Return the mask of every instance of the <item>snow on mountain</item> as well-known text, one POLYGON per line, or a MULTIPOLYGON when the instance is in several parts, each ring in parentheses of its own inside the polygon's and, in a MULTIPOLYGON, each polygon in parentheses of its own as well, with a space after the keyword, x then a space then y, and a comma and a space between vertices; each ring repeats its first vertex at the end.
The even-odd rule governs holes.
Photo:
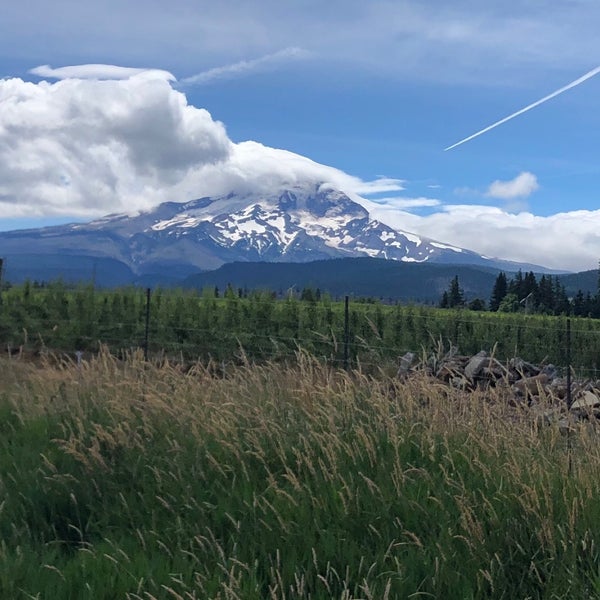
POLYGON ((338 190, 298 187, 269 196, 251 195, 204 199, 184 204, 174 216, 157 220, 148 229, 156 235, 205 241, 207 235, 218 246, 232 250, 238 249, 246 254, 246 258, 285 261, 303 261, 315 259, 317 254, 328 256, 369 256, 413 262, 421 262, 429 259, 441 249, 462 253, 462 249, 430 242, 412 234, 398 231, 369 218, 368 211, 338 190))
POLYGON ((37 255, 94 256, 119 260, 137 274, 173 269, 183 272, 216 268, 223 264, 238 261, 301 262, 327 258, 368 256, 408 262, 435 262, 498 265, 494 262, 473 252, 396 230, 370 218, 366 209, 342 192, 323 185, 304 185, 281 189, 272 194, 233 194, 212 198, 203 198, 185 203, 165 202, 152 210, 134 216, 110 215, 85 224, 74 224, 38 229, 0 233, 0 255, 32 254, 37 255))

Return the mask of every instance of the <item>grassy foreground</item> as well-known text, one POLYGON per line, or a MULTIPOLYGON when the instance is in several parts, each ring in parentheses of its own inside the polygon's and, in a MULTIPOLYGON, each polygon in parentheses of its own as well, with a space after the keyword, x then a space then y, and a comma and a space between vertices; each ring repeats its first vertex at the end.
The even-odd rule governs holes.
POLYGON ((54 599, 218 599, 600 598, 600 439, 589 428, 573 433, 573 471, 568 475, 564 437, 551 427, 538 431, 531 420, 484 394, 465 397, 419 377, 403 382, 382 375, 377 378, 332 371, 300 353, 296 365, 243 366, 221 378, 200 366, 183 375, 175 366, 150 366, 135 357, 123 364, 105 354, 79 368, 70 364, 39 367, 4 361, 0 366, 0 597, 54 599))

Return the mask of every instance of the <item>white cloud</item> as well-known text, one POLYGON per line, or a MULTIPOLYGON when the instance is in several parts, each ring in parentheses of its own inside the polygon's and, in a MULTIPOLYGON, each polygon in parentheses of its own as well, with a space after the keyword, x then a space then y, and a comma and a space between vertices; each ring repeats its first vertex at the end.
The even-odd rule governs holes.
POLYGON ((539 189, 539 185, 536 176, 529 172, 522 172, 512 180, 506 181, 496 180, 490 185, 485 195, 492 198, 507 200, 521 199, 529 197, 535 191, 539 189))
POLYGON ((437 207, 441 205, 440 200, 431 198, 421 197, 416 198, 398 197, 384 197, 371 200, 375 203, 391 211, 401 209, 405 209, 429 207, 437 207))
POLYGON ((592 211, 581 210, 545 216, 537 216, 529 212, 514 214, 496 207, 476 205, 446 205, 438 212, 424 216, 402 211, 394 210, 371 203, 365 203, 373 217, 394 227, 457 246, 470 249, 487 256, 522 262, 528 262, 553 268, 576 271, 596 268, 600 243, 600 210, 592 211))
POLYGON ((378 179, 371 181, 363 181, 357 180, 353 190, 356 194, 369 195, 388 192, 400 191, 404 189, 404 181, 399 179, 380 177, 378 179))
POLYGON ((329 184, 344 191, 356 199, 359 194, 379 193, 402 190, 402 180, 383 178, 372 181, 365 181, 332 167, 315 162, 308 158, 285 150, 268 147, 254 141, 245 141, 231 146, 231 152, 228 160, 217 165, 205 165, 193 171, 172 190, 173 197, 179 199, 207 195, 225 194, 234 191, 241 193, 252 192, 270 192, 281 187, 305 183, 322 183, 329 184))
POLYGON ((213 68, 195 75, 182 79, 181 83, 187 85, 198 85, 210 83, 216 80, 227 79, 243 76, 256 72, 260 72, 277 68, 290 61, 304 59, 311 55, 301 48, 293 47, 289 47, 282 50, 251 60, 245 60, 219 67, 213 68))
POLYGON ((171 188, 187 176, 190 171, 205 165, 227 160, 231 151, 231 143, 222 124, 213 120, 207 111, 188 105, 184 95, 175 91, 165 79, 143 73, 125 80, 109 81, 70 79, 51 84, 45 81, 35 84, 16 79, 0 80, 0 185, 1 213, 3 217, 27 214, 34 216, 63 214, 76 215, 91 215, 119 209, 147 206, 165 198, 171 188))
POLYGON ((403 182, 388 178, 365 181, 293 153, 264 146, 255 142, 232 143, 220 122, 214 121, 207 111, 188 104, 185 95, 175 90, 164 77, 156 77, 154 71, 146 71, 121 80, 67 79, 53 83, 42 81, 36 84, 18 79, 0 79, 0 218, 63 215, 91 218, 111 212, 134 212, 168 200, 183 201, 204 195, 264 189, 302 182, 326 182, 352 193, 378 193, 401 190, 403 182))
POLYGON ((156 77, 163 78, 169 81, 175 81, 175 77, 171 73, 162 70, 124 67, 112 65, 100 64, 85 64, 53 68, 49 65, 41 65, 30 70, 29 73, 44 78, 64 80, 62 79, 100 79, 104 80, 109 79, 115 80, 122 79, 128 79, 133 76, 145 73, 156 77))

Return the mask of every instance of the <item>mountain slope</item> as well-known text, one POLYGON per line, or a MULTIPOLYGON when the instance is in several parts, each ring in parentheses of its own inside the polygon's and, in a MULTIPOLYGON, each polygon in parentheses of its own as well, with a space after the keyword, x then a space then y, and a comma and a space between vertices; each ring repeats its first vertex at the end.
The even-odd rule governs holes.
POLYGON ((487 265, 511 271, 532 266, 488 259, 473 252, 397 230, 370 218, 366 209, 342 192, 323 186, 299 185, 267 195, 248 193, 200 199, 185 203, 164 203, 149 211, 134 216, 112 215, 84 224, 74 224, 37 229, 0 233, 0 255, 10 258, 29 256, 37 269, 43 268, 49 256, 62 256, 67 270, 70 264, 80 264, 83 257, 116 260, 137 276, 162 276, 183 277, 197 271, 215 269, 226 263, 255 261, 278 262, 306 262, 323 259, 350 257, 375 257, 410 263, 434 262, 487 265))
POLYGON ((185 280, 183 286, 200 289, 215 286, 222 291, 230 284, 236 289, 258 289, 269 290, 284 295, 289 289, 300 290, 308 286, 329 293, 335 297, 350 295, 361 297, 371 297, 394 300, 437 303, 454 276, 458 276, 460 284, 468 299, 479 297, 487 300, 499 271, 492 268, 434 263, 410 263, 371 258, 346 258, 293 264, 261 263, 232 263, 224 265, 216 270, 192 275, 185 280))

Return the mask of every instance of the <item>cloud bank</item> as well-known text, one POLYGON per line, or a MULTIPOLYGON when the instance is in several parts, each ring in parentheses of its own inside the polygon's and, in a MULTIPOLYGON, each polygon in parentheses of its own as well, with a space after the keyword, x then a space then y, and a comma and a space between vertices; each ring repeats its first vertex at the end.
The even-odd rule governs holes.
POLYGON ((419 215, 405 211, 392 205, 382 206, 366 201, 365 206, 373 217, 394 227, 414 232, 439 241, 476 251, 487 256, 535 264, 557 269, 577 271, 597 268, 600 239, 600 210, 592 211, 581 210, 554 214, 549 216, 537 216, 529 212, 511 213, 497 207, 474 205, 444 205, 439 211, 426 215, 419 215))
MULTIPOLYGON (((57 216, 91 218, 114 212, 136 212, 166 201, 186 201, 193 198, 230 192, 269 191, 288 184, 326 182, 348 193, 371 211, 374 217, 397 228, 493 256, 574 270, 596 267, 600 245, 600 211, 578 211, 541 218, 525 211, 514 215, 497 207, 472 205, 443 205, 439 199, 401 196, 404 181, 385 177, 370 182, 288 151, 267 147, 253 140, 234 144, 227 135, 225 126, 201 108, 190 105, 182 92, 174 89, 167 76, 152 70, 135 71, 125 78, 126 71, 119 71, 119 79, 103 79, 111 70, 86 68, 50 69, 60 81, 32 83, 15 78, 0 81, 0 218, 57 216), (387 194, 372 202, 360 197, 372 194, 387 194)), ((511 181, 495 181, 489 186, 487 196, 501 200, 525 198, 539 187, 534 174, 524 171, 511 181)))
POLYGON ((0 213, 3 217, 18 216, 71 215, 86 216, 124 208, 134 209, 153 204, 165 198, 169 190, 201 166, 225 162, 231 153, 231 143, 222 124, 213 120, 207 111, 188 105, 185 96, 173 90, 168 81, 151 73, 138 74, 125 80, 96 80, 68 79, 52 84, 42 81, 38 85, 11 78, 0 82, 0 213))
POLYGON ((97 68, 85 65, 51 70, 53 77, 75 76, 53 83, 42 81, 36 84, 14 78, 0 81, 0 218, 57 215, 91 217, 113 212, 134 212, 168 200, 183 201, 200 196, 238 191, 261 190, 302 181, 327 182, 355 193, 391 192, 402 189, 401 182, 392 178, 367 182, 293 153, 266 147, 256 142, 233 143, 228 137, 224 125, 214 120, 206 110, 188 104, 186 96, 173 88, 164 73, 153 70, 114 70, 121 79, 99 79, 114 71, 104 66, 97 68))

